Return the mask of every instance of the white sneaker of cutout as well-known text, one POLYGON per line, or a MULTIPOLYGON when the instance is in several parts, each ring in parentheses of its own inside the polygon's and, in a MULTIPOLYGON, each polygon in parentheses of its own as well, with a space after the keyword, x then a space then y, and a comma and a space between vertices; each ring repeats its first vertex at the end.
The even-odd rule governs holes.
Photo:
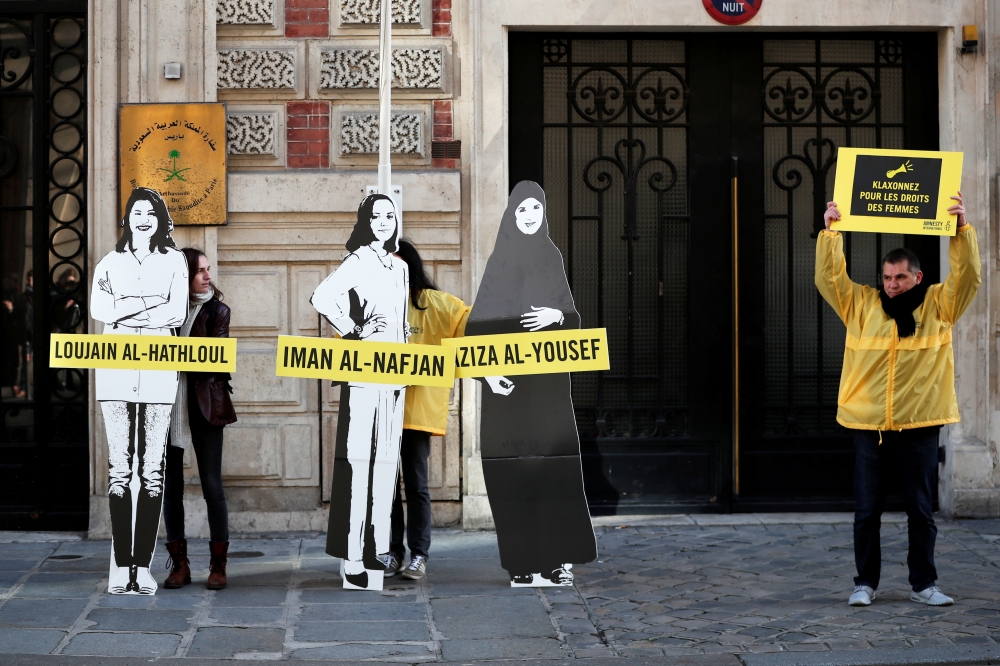
POLYGON ((144 595, 153 594, 157 591, 158 586, 155 580, 151 575, 148 567, 138 567, 136 580, 139 587, 139 593, 144 595))
POLYGON ((871 587, 864 585, 857 585, 848 602, 850 606, 870 606, 876 595, 876 591, 871 587))
POLYGON ((948 606, 953 604, 954 600, 942 593, 937 586, 933 586, 919 592, 911 591, 910 597, 911 601, 922 603, 931 606, 948 606))
POLYGON ((129 567, 124 567, 112 566, 110 570, 108 592, 111 594, 133 594, 125 591, 129 583, 129 567))

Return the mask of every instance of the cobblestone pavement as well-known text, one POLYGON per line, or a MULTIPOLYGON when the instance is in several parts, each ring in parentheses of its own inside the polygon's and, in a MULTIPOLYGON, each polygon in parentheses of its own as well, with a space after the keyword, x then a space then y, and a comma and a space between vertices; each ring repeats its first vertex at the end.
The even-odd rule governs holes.
MULTIPOLYGON (((846 606, 853 575, 852 531, 848 516, 708 516, 596 520, 600 560, 577 568, 576 588, 511 589, 499 562, 494 534, 435 530, 428 579, 419 583, 391 578, 381 594, 342 591, 338 574, 339 562, 323 554, 324 537, 316 534, 233 540, 228 590, 206 591, 207 543, 191 541, 195 581, 181 590, 161 590, 153 597, 106 595, 110 542, 82 540, 65 535, 0 535, 0 655, 14 653, 218 659, 370 660, 411 662, 468 660, 657 657, 694 654, 994 645, 1000 631, 1000 521, 942 522, 937 550, 940 585, 958 601, 951 608, 931 608, 909 602, 905 563, 906 525, 896 517, 883 526, 883 580, 876 603, 867 609, 846 606)), ((162 546, 153 565, 163 567, 162 546)))

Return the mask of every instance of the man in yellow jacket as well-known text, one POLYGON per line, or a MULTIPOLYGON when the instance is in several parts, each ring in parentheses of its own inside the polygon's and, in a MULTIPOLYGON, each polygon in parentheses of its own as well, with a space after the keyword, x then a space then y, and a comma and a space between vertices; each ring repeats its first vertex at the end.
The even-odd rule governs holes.
POLYGON ((839 392, 837 422, 855 431, 855 557, 858 574, 849 605, 868 606, 875 597, 881 570, 880 527, 887 479, 891 474, 903 480, 905 509, 908 517, 909 551, 907 559, 912 600, 937 607, 954 603, 937 588, 934 552, 937 531, 932 514, 932 498, 937 479, 938 437, 941 426, 960 421, 954 386, 953 326, 974 298, 980 283, 980 260, 975 229, 966 222, 963 198, 959 191, 949 212, 957 217, 957 233, 950 241, 950 272, 944 283, 927 285, 915 253, 903 248, 888 252, 883 261, 881 290, 852 282, 847 274, 841 234, 830 230, 831 222, 841 219, 836 203, 830 202, 824 216, 826 227, 817 240, 815 282, 822 297, 830 304, 847 327, 843 368, 839 392))
MULTIPOLYGON (((400 453, 400 465, 407 496, 406 541, 410 549, 411 561, 404 567, 404 526, 403 509, 398 478, 391 516, 390 554, 385 576, 391 577, 401 570, 404 578, 418 580, 425 577, 431 539, 431 502, 428 484, 428 462, 431 435, 446 435, 450 388, 419 386, 411 386, 406 389, 403 432, 400 453)), ((458 298, 438 289, 426 274, 420 255, 411 243, 400 239, 398 255, 407 263, 409 270, 410 304, 408 309, 409 343, 438 345, 443 338, 462 337, 471 309, 458 298)))

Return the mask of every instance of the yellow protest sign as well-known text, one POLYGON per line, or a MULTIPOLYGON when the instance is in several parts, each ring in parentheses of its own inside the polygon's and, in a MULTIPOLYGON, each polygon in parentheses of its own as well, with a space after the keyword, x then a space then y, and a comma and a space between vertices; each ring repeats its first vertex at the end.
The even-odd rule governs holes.
POLYGON ((949 198, 959 191, 964 153, 950 152, 852 148, 841 147, 838 152, 834 198, 841 212, 841 221, 830 224, 832 230, 931 235, 955 235, 957 219, 946 211, 955 202, 949 198))
POLYGON ((606 329, 596 329, 573 329, 543 332, 477 336, 441 340, 443 346, 455 348, 456 377, 510 376, 605 370, 610 369, 606 329))
POLYGON ((455 362, 452 353, 439 346, 348 340, 337 338, 320 338, 293 336, 279 336, 276 363, 276 375, 281 376, 310 378, 359 383, 452 387, 455 376, 455 362))
POLYGON ((187 338, 154 335, 82 334, 54 334, 50 336, 49 366, 56 368, 93 368, 227 373, 235 372, 236 364, 237 340, 233 338, 187 338))

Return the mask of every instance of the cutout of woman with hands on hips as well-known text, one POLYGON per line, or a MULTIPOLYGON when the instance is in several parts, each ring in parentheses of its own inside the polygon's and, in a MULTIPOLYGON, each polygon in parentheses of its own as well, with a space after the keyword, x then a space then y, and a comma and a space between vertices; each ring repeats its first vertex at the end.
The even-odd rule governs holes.
MULTIPOLYGON (((177 388, 177 373, 172 371, 99 369, 95 370, 97 396, 104 417, 109 449, 109 508, 111 517, 113 548, 108 591, 113 594, 154 594, 158 586, 149 572, 161 512, 166 441, 177 388), (133 459, 138 456, 138 496, 132 495, 133 459)), ((173 222, 160 195, 154 190, 138 187, 131 192, 121 221, 122 235, 115 248, 102 259, 95 269, 91 300, 91 317, 105 323, 103 334, 170 336, 184 321, 187 311, 188 287, 187 263, 171 237, 173 222)))
MULTIPOLYGON (((497 533, 502 567, 510 573, 512 586, 572 585, 571 565, 596 560, 596 542, 584 492, 580 447, 568 373, 484 378, 481 408, 481 448, 484 476, 497 533)), ((466 328, 466 336, 517 333, 581 328, 581 319, 570 291, 561 254, 549 237, 543 189, 532 181, 521 181, 512 192, 466 328)))
MULTIPOLYGON (((389 556, 390 516, 396 481, 404 410, 405 387, 396 385, 344 383, 341 391, 326 553, 343 559, 344 588, 382 590, 382 574, 389 556)), ((366 196, 359 208, 357 222, 346 245, 349 253, 338 268, 320 284, 309 301, 344 339, 405 343, 408 336, 407 315, 409 292, 408 270, 405 262, 397 256, 399 228, 394 202, 383 193, 366 196)))

